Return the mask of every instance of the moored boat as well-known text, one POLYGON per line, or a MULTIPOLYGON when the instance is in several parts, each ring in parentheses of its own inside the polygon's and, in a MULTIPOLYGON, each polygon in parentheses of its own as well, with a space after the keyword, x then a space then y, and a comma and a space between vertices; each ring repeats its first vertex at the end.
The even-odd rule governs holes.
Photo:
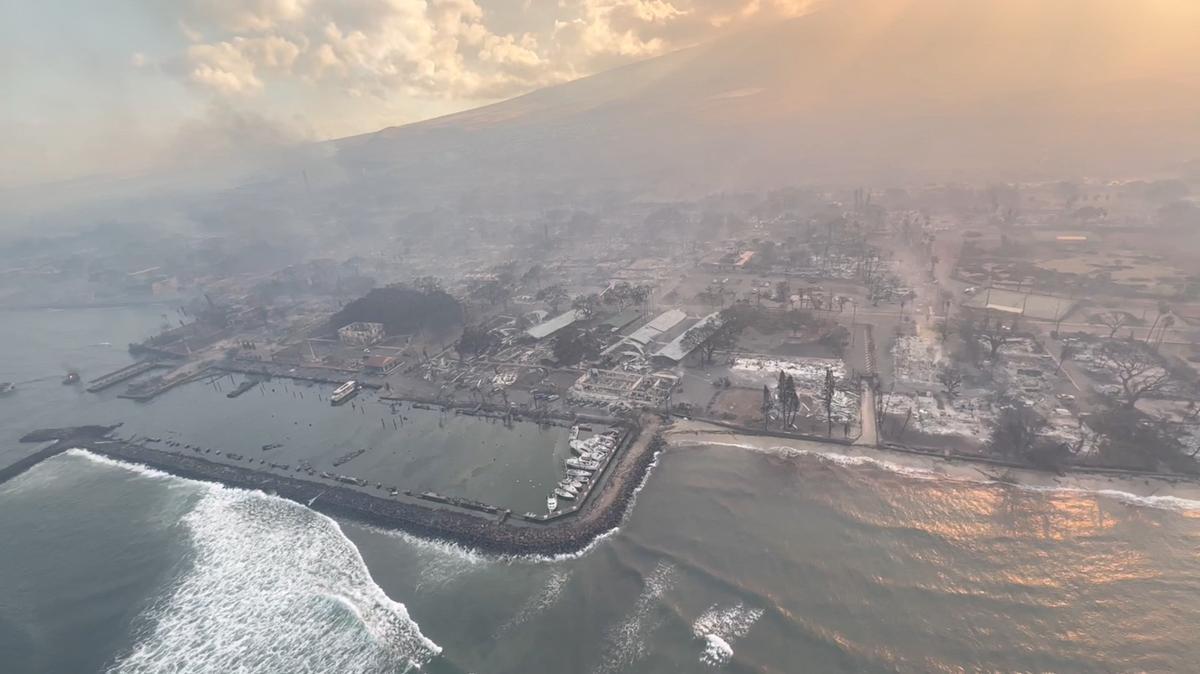
POLYGON ((330 401, 331 405, 338 405, 343 403, 356 395, 359 389, 358 382, 351 380, 336 388, 330 396, 330 401))

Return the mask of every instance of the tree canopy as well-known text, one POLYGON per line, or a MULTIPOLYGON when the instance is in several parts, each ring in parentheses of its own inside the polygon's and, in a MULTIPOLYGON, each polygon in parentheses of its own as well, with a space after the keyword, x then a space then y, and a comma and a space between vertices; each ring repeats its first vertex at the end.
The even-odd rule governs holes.
POLYGON ((398 284, 371 290, 364 296, 351 302, 330 318, 330 328, 335 329, 354 322, 367 322, 382 323, 387 334, 407 334, 427 330, 441 332, 462 324, 462 311, 457 299, 439 289, 431 288, 422 290, 398 284))

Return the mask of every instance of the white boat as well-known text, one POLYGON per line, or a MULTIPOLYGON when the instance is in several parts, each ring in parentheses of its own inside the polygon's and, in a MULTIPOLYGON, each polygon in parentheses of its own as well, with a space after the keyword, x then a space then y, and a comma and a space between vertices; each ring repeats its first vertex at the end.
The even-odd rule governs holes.
POLYGON ((553 494, 547 497, 547 508, 550 513, 557 511, 558 503, 556 496, 553 494))
POLYGON ((600 466, 598 462, 586 459, 572 457, 566 460, 567 467, 591 470, 597 470, 600 466))
POLYGON ((593 471, 582 469, 572 468, 568 468, 565 472, 567 476, 578 477, 589 477, 593 471))
POLYGON ((554 493, 558 498, 562 498, 568 500, 572 500, 575 498, 575 494, 568 492, 561 488, 557 488, 554 493))
POLYGON ((354 380, 350 380, 343 384, 333 391, 330 397, 330 401, 331 405, 338 405, 353 397, 358 392, 359 388, 358 383, 354 380))
POLYGON ((570 443, 571 449, 578 454, 585 455, 589 453, 602 452, 609 452, 613 450, 615 446, 615 441, 609 437, 601 435, 590 437, 584 440, 578 440, 570 443))
POLYGON ((574 441, 578 439, 580 428, 578 425, 573 425, 570 430, 569 437, 569 441, 574 441))

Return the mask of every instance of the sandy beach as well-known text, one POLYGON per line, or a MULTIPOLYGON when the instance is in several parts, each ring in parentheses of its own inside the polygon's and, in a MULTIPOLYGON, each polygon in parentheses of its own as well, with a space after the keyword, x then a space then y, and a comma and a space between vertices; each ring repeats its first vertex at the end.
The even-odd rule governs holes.
POLYGON ((892 449, 844 445, 746 433, 696 421, 679 421, 662 432, 670 446, 721 445, 780 455, 814 455, 845 465, 869 465, 918 478, 934 478, 1003 484, 1031 490, 1091 492, 1143 505, 1200 512, 1200 478, 1081 469, 1070 470, 1062 475, 1032 469, 1003 466, 957 457, 951 458, 892 449))

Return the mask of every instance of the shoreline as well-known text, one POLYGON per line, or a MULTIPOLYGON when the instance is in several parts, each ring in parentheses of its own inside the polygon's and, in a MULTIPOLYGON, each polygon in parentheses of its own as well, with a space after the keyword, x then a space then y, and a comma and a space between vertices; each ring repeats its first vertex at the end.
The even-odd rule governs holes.
POLYGON ((1039 491, 1075 491, 1114 496, 1126 495, 1151 502, 1158 500, 1157 505, 1200 509, 1200 478, 1180 475, 1126 471, 1115 469, 1067 468, 1062 474, 998 461, 984 457, 975 458, 891 447, 873 447, 816 441, 728 428, 697 421, 680 421, 662 432, 668 445, 674 448, 695 444, 729 445, 752 451, 775 453, 790 451, 857 463, 869 463, 884 469, 911 476, 1004 485, 1039 491))
POLYGON ((1035 491, 1077 492, 1111 497, 1146 506, 1195 511, 1200 510, 1200 478, 1100 469, 1074 469, 1063 474, 952 455, 886 447, 879 448, 761 433, 693 420, 679 420, 662 428, 653 416, 643 425, 634 425, 627 444, 596 491, 571 515, 544 521, 532 521, 517 517, 494 517, 433 503, 384 498, 354 489, 138 445, 112 436, 116 425, 41 430, 28 434, 22 441, 50 443, 0 471, 0 483, 13 478, 45 460, 74 448, 122 462, 144 466, 184 478, 258 491, 286 498, 331 516, 498 556, 556 556, 580 553, 621 525, 661 451, 699 445, 723 446, 784 456, 805 454, 847 465, 868 465, 916 479, 938 479, 1015 487, 1035 491))
POLYGON ((626 446, 610 465, 606 477, 575 513, 547 521, 531 521, 516 517, 489 517, 455 508, 407 500, 385 498, 348 488, 147 447, 113 437, 114 427, 89 427, 37 430, 21 439, 26 442, 53 442, 0 472, 0 481, 11 479, 47 459, 74 448, 115 460, 144 466, 180 477, 268 493, 292 500, 329 515, 435 540, 447 541, 484 553, 515 556, 578 554, 620 524, 663 444, 656 420, 632 427, 626 446))

